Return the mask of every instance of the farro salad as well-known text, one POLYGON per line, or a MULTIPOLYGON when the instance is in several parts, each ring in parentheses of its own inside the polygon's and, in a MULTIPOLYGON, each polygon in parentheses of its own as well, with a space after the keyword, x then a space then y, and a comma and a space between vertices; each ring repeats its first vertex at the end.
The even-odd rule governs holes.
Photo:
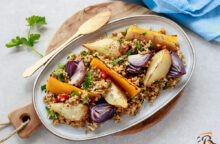
POLYGON ((91 131, 95 131, 101 123, 111 119, 117 123, 121 121, 123 115, 127 114, 131 116, 135 116, 140 111, 142 104, 146 101, 151 104, 159 96, 161 92, 170 88, 175 88, 182 75, 186 74, 185 67, 184 55, 179 49, 180 46, 177 41, 178 37, 175 35, 166 35, 166 30, 163 28, 157 31, 148 30, 140 28, 132 24, 128 29, 117 32, 113 32, 111 36, 106 36, 90 42, 84 43, 83 45, 86 49, 77 54, 73 53, 69 54, 65 63, 59 63, 58 68, 53 71, 49 77, 47 84, 41 87, 46 93, 43 100, 47 104, 48 118, 53 121, 53 125, 62 124, 70 125, 73 127, 79 127, 86 128, 86 132, 91 131))

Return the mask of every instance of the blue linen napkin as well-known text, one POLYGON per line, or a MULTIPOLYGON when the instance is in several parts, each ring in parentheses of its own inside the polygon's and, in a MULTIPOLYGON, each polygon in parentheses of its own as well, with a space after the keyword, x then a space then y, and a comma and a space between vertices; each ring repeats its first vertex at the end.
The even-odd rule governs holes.
MULTIPOLYGON (((214 40, 220 42, 220 0, 142 0, 148 7, 150 9, 155 12, 164 14, 176 21, 182 24, 186 27, 197 33, 203 37, 208 40, 214 40)), ((127 1, 136 3, 141 4, 140 0, 125 0, 127 1)))

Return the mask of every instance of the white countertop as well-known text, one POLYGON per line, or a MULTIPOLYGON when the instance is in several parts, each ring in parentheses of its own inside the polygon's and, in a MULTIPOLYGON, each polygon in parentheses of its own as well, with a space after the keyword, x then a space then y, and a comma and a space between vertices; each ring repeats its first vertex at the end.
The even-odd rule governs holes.
MULTIPOLYGON (((197 64, 193 75, 190 81, 186 87, 184 93, 176 107, 165 119, 153 127, 145 131, 133 135, 121 136, 109 136, 95 140, 80 142, 73 142, 61 139, 53 135, 43 127, 42 127, 28 139, 23 140, 16 135, 9 139, 5 144, 42 144, 51 143, 55 144, 68 143, 66 144, 75 143, 88 144, 100 143, 111 144, 116 143, 125 144, 130 143, 141 144, 145 143, 154 144, 168 144, 197 143, 196 137, 202 133, 212 131, 216 143, 220 143, 220 115, 220 47, 220 43, 210 42, 207 41, 198 35, 185 28, 184 29, 190 38, 196 51, 196 56, 197 64)), ((66 19, 77 11, 87 6, 110 0, 24 0, 0 0, 0 7, 0 64, 1 77, 0 82, 0 122, 8 121, 7 117, 9 112, 16 108, 17 108, 32 101, 32 86, 37 74, 36 74, 30 78, 24 79, 22 76, 24 69, 32 64, 40 58, 40 57, 28 48, 13 48, 9 49, 4 46, 9 40, 17 35, 25 36, 27 32, 25 18, 32 15, 36 15, 45 16, 48 24, 45 31, 41 35, 40 41, 36 44, 35 48, 41 52, 44 53, 49 41, 56 30, 64 21, 66 19)), ((8 134, 14 129, 10 126, 5 128, 0 128, 0 139, 8 134)))

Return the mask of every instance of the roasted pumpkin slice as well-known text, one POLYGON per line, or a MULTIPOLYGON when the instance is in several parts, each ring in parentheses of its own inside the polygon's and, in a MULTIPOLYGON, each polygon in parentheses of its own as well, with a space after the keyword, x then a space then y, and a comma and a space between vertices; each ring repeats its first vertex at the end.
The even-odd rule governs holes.
POLYGON ((174 35, 168 35, 162 34, 158 32, 151 31, 144 29, 138 27, 134 25, 133 25, 128 28, 127 33, 125 38, 128 40, 136 39, 141 40, 145 40, 147 43, 150 39, 152 41, 152 45, 151 47, 155 49, 165 49, 165 48, 169 50, 176 51, 178 50, 179 44, 177 42, 178 37, 174 35))

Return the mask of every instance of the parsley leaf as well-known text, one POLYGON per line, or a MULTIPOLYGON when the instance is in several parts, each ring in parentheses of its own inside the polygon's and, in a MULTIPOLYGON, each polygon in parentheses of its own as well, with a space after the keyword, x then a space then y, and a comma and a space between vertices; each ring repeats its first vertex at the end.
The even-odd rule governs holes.
POLYGON ((46 84, 45 84, 41 86, 41 90, 43 91, 46 90, 46 84))
POLYGON ((58 66, 58 68, 64 69, 66 64, 64 63, 59 63, 58 66))
POLYGON ((124 62, 124 59, 121 57, 119 57, 119 58, 112 61, 112 65, 114 66, 118 64, 120 62, 124 62))
POLYGON ((184 59, 184 55, 182 55, 181 60, 183 63, 184 59))
POLYGON ((168 87, 168 83, 165 83, 165 87, 164 85, 163 90, 167 89, 168 87))
POLYGON ((64 76, 62 72, 61 71, 58 75, 58 80, 62 81, 60 82, 65 82, 65 80, 64 76))
POLYGON ((151 48, 154 44, 152 41, 150 44, 150 46, 151 48))
POLYGON ((37 40, 41 39, 40 38, 40 34, 30 34, 28 41, 28 45, 29 44, 28 46, 32 46, 34 45, 34 41, 37 40))
POLYGON ((85 101, 88 99, 88 96, 85 96, 83 99, 82 103, 83 105, 87 105, 89 103, 85 101))
POLYGON ((123 55, 127 55, 128 56, 132 54, 132 50, 128 50, 127 52, 122 52, 123 55))
POLYGON ((53 120, 56 118, 58 118, 59 114, 53 111, 50 111, 50 107, 49 109, 47 106, 45 107, 48 113, 47 116, 48 119, 53 120))
POLYGON ((92 71, 88 70, 85 77, 86 79, 87 80, 83 82, 83 85, 86 90, 90 87, 92 80, 91 72, 92 71))
POLYGON ((37 24, 47 24, 45 20, 45 17, 36 16, 33 16, 26 18, 26 22, 27 20, 29 28, 28 32, 28 36, 27 38, 18 36, 16 38, 10 39, 12 40, 8 43, 6 45, 7 48, 16 47, 21 46, 19 45, 24 45, 30 47, 31 49, 42 57, 43 57, 43 55, 37 51, 37 50, 33 48, 34 44, 35 41, 40 39, 40 34, 31 34, 30 31, 31 33, 31 28, 37 24))
POLYGON ((145 32, 141 34, 143 35, 144 36, 148 33, 145 32))
POLYGON ((127 34, 128 28, 126 28, 125 31, 125 36, 127 34))
POLYGON ((159 84, 159 81, 155 81, 154 84, 159 84))
POLYGON ((27 23, 28 21, 28 26, 32 27, 37 24, 47 24, 45 18, 46 17, 37 16, 33 15, 33 16, 26 18, 27 23))
POLYGON ((80 94, 74 91, 72 91, 71 94, 72 96, 77 95, 78 96, 80 94))
POLYGON ((138 42, 134 44, 136 45, 135 46, 139 49, 141 48, 140 43, 138 42))
POLYGON ((121 38, 117 40, 121 43, 123 42, 123 39, 121 38))
POLYGON ((7 46, 5 47, 9 48, 13 47, 18 46, 21 44, 22 44, 21 38, 18 36, 15 38, 11 39, 11 41, 5 45, 7 46))
POLYGON ((84 56, 88 55, 87 54, 87 52, 85 50, 80 53, 84 56))

